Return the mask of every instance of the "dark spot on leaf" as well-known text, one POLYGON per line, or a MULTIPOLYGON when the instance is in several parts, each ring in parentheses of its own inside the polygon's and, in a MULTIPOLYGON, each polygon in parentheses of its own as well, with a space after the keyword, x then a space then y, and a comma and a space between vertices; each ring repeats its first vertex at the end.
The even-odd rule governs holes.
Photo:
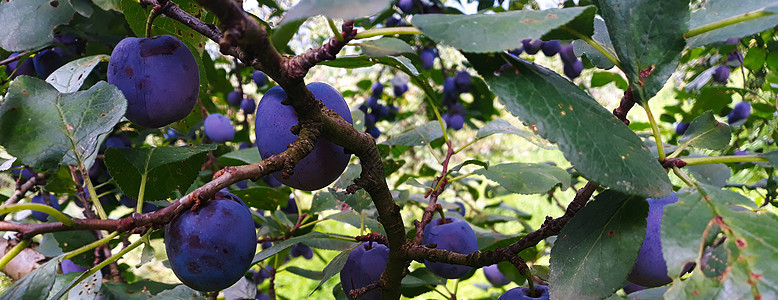
POLYGON ((53 7, 55 8, 59 6, 59 1, 57 0, 52 0, 54 1, 50 1, 49 4, 53 7))

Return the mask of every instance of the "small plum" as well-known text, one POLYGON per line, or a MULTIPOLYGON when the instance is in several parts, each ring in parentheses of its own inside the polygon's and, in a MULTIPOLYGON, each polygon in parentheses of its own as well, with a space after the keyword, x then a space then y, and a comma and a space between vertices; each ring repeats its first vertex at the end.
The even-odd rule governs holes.
POLYGON ((234 138, 235 132, 234 128, 229 119, 223 115, 218 113, 212 113, 205 118, 204 125, 204 130, 206 134, 213 142, 217 143, 221 143, 232 140, 234 138))
POLYGON ((458 114, 449 115, 449 117, 447 122, 447 126, 455 130, 459 130, 463 128, 464 124, 464 119, 463 115, 459 114, 458 114))
POLYGON ((471 75, 466 71, 458 71, 455 77, 455 85, 457 92, 461 93, 465 93, 469 91, 470 89, 471 79, 471 75))
POLYGON ((399 0, 398 3, 398 9, 399 7, 401 11, 406 14, 410 14, 412 12, 414 5, 413 0, 399 0))
MULTIPOLYGON (((256 144, 263 159, 287 150, 288 145, 295 141, 297 137, 290 129, 298 124, 298 118, 294 109, 290 106, 281 103, 286 97, 284 90, 277 86, 272 88, 262 97, 257 108, 257 115, 262 116, 255 119, 255 128, 256 144)), ((351 155, 346 153, 342 147, 320 137, 315 143, 313 151, 307 156, 298 162, 291 175, 286 178, 279 171, 272 175, 280 182, 294 188, 310 191, 320 189, 334 182, 343 172, 348 164, 351 155)), ((348 105, 340 93, 332 87, 324 83, 315 82, 307 85, 317 100, 321 101, 328 108, 336 112, 348 123, 353 123, 348 105)))
POLYGON ((541 49, 544 55, 548 57, 551 57, 555 55, 559 52, 561 46, 558 40, 552 40, 550 41, 543 41, 541 44, 541 49))
POLYGON ((651 198, 646 199, 649 205, 649 211, 646 219, 647 225, 646 230, 646 234, 635 264, 631 272, 627 278, 629 282, 647 287, 658 287, 670 283, 672 280, 668 275, 667 265, 662 253, 661 236, 661 222, 665 206, 674 203, 678 201, 677 195, 674 192, 672 195, 664 198, 655 199, 651 198))
POLYGON ((734 109, 728 114, 728 124, 732 124, 738 121, 748 118, 751 112, 751 106, 749 102, 745 101, 741 101, 735 105, 734 109))
POLYGON ((391 112, 390 108, 388 106, 384 105, 379 105, 375 112, 377 118, 379 118, 379 119, 387 117, 391 112))
POLYGON ((150 38, 125 38, 117 44, 112 53, 108 68, 107 80, 122 91, 127 100, 127 107, 125 115, 130 121, 140 126, 151 128, 158 128, 181 120, 191 112, 198 98, 200 84, 199 79, 199 71, 194 56, 184 43, 171 35, 162 35, 150 38))
POLYGON ((573 47, 572 45, 565 45, 560 47, 559 53, 560 57, 565 65, 574 63, 577 59, 577 58, 574 52, 573 47))
POLYGON ((499 270, 497 264, 494 264, 489 266, 483 267, 482 271, 483 271, 484 275, 488 281, 493 285, 491 286, 498 287, 503 286, 511 282, 510 279, 506 278, 499 270))
POLYGON ((690 124, 690 122, 679 122, 676 126, 676 127, 675 131, 677 135, 682 135, 685 133, 688 128, 690 124))
POLYGON ((256 300, 270 300, 270 296, 267 294, 262 293, 261 291, 257 291, 257 293, 255 297, 256 300))
POLYGON ((401 22, 402 21, 401 19, 394 16, 390 16, 390 17, 386 19, 385 23, 386 27, 391 27, 398 26, 401 22))
POLYGON ((393 89, 394 95, 395 97, 399 97, 409 90, 409 87, 407 83, 401 83, 403 84, 398 84, 394 85, 393 89))
MULTIPOLYGON (((358 246, 350 252, 346 262, 340 273, 341 282, 344 292, 348 295, 351 290, 361 288, 378 280, 385 269, 389 254, 389 249, 382 244, 372 243, 364 243, 358 246)), ((358 300, 376 300, 381 298, 381 289, 375 289, 361 296, 358 300)), ((353 299, 349 295, 348 299, 353 299)))
POLYGON ((715 82, 722 83, 726 83, 730 75, 730 71, 729 67, 725 65, 720 65, 722 66, 717 67, 714 72, 712 76, 712 78, 715 82))
POLYGON ((735 68, 739 67, 742 65, 744 57, 743 56, 739 51, 734 51, 727 54, 727 59, 726 64, 728 67, 735 68))
POLYGON ((523 48, 524 52, 528 53, 529 54, 535 54, 540 50, 542 42, 541 40, 540 40, 525 39, 521 41, 523 48))
POLYGON ((723 43, 726 45, 735 45, 739 43, 739 39, 737 38, 729 38, 723 43))
POLYGON ((378 102, 378 98, 374 97, 375 96, 371 96, 366 100, 366 104, 369 108, 374 110, 377 109, 380 104, 378 102))
POLYGON ((548 288, 547 286, 539 285, 535 285, 535 297, 530 296, 530 291, 528 287, 517 287, 507 291, 500 296, 497 300, 523 300, 536 299, 549 300, 550 298, 548 288))
POLYGON ((60 264, 61 269, 63 274, 78 272, 83 272, 87 270, 87 268, 85 268, 75 263, 72 260, 68 259, 64 259, 60 264))
POLYGON ((367 128, 366 131, 369 134, 375 139, 376 139, 381 136, 381 131, 376 127, 370 127, 372 128, 367 128))
POLYGON ((457 95, 458 93, 456 87, 456 80, 454 76, 450 76, 452 77, 448 77, 444 80, 443 87, 443 91, 445 95, 457 95))
POLYGON ((287 204, 286 207, 280 209, 284 212, 288 214, 298 214, 298 207, 296 202, 294 198, 292 197, 291 197, 287 200, 287 204))
POLYGON ((211 200, 201 204, 198 210, 194 211, 187 210, 176 216, 172 220, 166 227, 164 241, 170 265, 175 275, 186 285, 196 290, 203 291, 217 291, 230 286, 243 277, 250 266, 255 253, 257 236, 252 217, 248 208, 242 201, 228 198, 211 200))
POLYGON ((253 97, 246 97, 241 101, 240 106, 244 113, 249 114, 253 114, 255 111, 256 105, 255 101, 253 97))
POLYGON ((241 103, 243 99, 243 95, 241 92, 237 91, 233 91, 229 93, 228 92, 227 99, 228 103, 233 106, 239 106, 241 103))
MULTIPOLYGON (((478 251, 478 246, 477 239, 474 232, 468 223, 464 220, 451 218, 446 218, 444 223, 442 218, 435 218, 431 222, 425 226, 422 244, 436 244, 438 249, 447 250, 463 254, 468 254, 478 251)), ((433 273, 439 276, 450 279, 460 278, 472 270, 472 267, 460 265, 456 265, 437 262, 425 261, 425 266, 433 273)))
MULTIPOLYGON (((49 194, 50 205, 45 203, 43 195, 39 195, 35 196, 31 199, 31 203, 39 204, 48 205, 58 210, 61 209, 57 198, 53 194, 49 194)), ((38 211, 32 211, 32 216, 36 219, 42 222, 46 222, 49 215, 45 213, 38 211)))
MULTIPOLYGON (((33 76, 35 75, 35 70, 34 65, 32 59, 28 58, 23 61, 19 65, 19 61, 14 61, 6 65, 5 72, 8 77, 12 79, 20 75, 24 75, 33 76)), ((18 53, 13 53, 7 58, 11 58, 21 55, 18 53)))
POLYGON ((563 71, 564 69, 564 73, 568 78, 573 79, 579 77, 583 69, 583 64, 581 60, 576 60, 571 64, 564 64, 563 71))
POLYGON ((308 246, 304 244, 300 243, 299 244, 293 245, 291 249, 290 253, 292 257, 299 257, 301 256, 308 260, 312 259, 313 255, 313 250, 308 246))
POLYGON ((258 87, 260 87, 264 86, 267 82, 267 77, 262 71, 256 70, 252 73, 252 79, 258 87))
POLYGON ((431 69, 434 65, 434 61, 437 56, 433 49, 428 48, 424 48, 419 55, 422 61, 422 67, 427 70, 431 69))
POLYGON ((372 85, 371 90, 371 95, 376 98, 380 98, 382 96, 384 87, 382 83, 378 82, 376 82, 372 85))
POLYGON ((64 64, 62 56, 52 49, 46 49, 33 56, 32 60, 36 73, 42 78, 46 78, 52 73, 64 64))
POLYGON ((365 115, 365 125, 367 128, 374 127, 377 119, 375 114, 371 113, 365 115))

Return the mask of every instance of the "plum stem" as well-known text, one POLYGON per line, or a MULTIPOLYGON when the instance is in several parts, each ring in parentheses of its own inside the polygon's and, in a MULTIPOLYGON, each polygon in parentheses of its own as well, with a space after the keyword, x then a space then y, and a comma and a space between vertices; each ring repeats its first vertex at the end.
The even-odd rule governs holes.
POLYGON ((153 23, 157 16, 158 16, 170 6, 172 2, 168 2, 167 0, 160 0, 161 3, 154 6, 149 14, 146 24, 145 31, 146 38, 152 37, 152 27, 153 23))
POLYGON ((661 161, 665 160, 666 157, 660 132, 656 121, 650 108, 648 102, 641 106, 644 108, 652 130, 652 133, 656 143, 659 160, 661 161))
POLYGON ((714 164, 719 163, 725 163, 748 162, 769 162, 766 158, 758 154, 754 154, 750 155, 739 155, 723 156, 701 157, 690 157, 681 159, 686 163, 687 166, 694 165, 714 164))
POLYGON ((327 18, 328 24, 332 32, 335 37, 339 42, 343 42, 344 40, 343 36, 339 31, 333 20, 331 18, 327 18))
POLYGON ((423 33, 418 29, 414 27, 410 26, 404 27, 395 27, 375 28, 363 31, 359 33, 355 36, 355 39, 361 39, 379 36, 390 35, 407 34, 419 35, 423 33))

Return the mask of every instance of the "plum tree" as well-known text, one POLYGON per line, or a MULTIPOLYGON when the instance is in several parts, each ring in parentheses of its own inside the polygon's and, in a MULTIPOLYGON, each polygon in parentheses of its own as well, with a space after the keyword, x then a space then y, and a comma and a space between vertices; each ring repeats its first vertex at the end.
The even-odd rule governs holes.
POLYGON ((741 120, 748 118, 751 112, 751 107, 750 102, 742 101, 737 103, 732 111, 728 115, 728 124, 732 124, 741 120))
POLYGON ((167 125, 180 120, 187 116, 193 108, 197 100, 199 89, 199 70, 193 55, 183 42, 170 35, 163 35, 150 38, 126 38, 118 43, 111 54, 111 59, 108 65, 108 82, 118 87, 123 93, 127 100, 127 109, 125 115, 130 121, 140 126, 151 128, 155 128, 167 125))
MULTIPOLYGON (((49 200, 50 204, 45 202, 43 194, 40 194, 35 196, 31 199, 31 203, 39 204, 48 205, 58 210, 61 209, 57 198, 53 194, 49 194, 49 200)), ((46 213, 38 211, 32 211, 32 216, 36 219, 43 222, 47 221, 49 215, 46 213)))
MULTIPOLYGON (((256 114, 264 117, 256 119, 255 124, 256 143, 262 159, 284 152, 288 145, 296 139, 296 135, 291 132, 291 127, 298 124, 298 116, 292 107, 280 102, 287 97, 280 85, 272 88, 263 96, 258 105, 256 114)), ((351 154, 346 154, 343 148, 320 137, 316 142, 313 151, 296 165, 293 173, 287 179, 279 172, 272 174, 278 181, 291 187, 304 190, 316 190, 324 187, 335 181, 345 169, 351 154)), ((351 115, 345 100, 337 90, 324 83, 312 83, 307 85, 317 100, 321 101, 328 108, 333 110, 349 123, 352 123, 351 115)))
POLYGON ((528 287, 517 287, 507 291, 500 296, 498 300, 520 300, 539 299, 546 300, 550 299, 548 287, 540 285, 536 285, 534 288, 534 297, 530 295, 530 291, 528 287))
POLYGON ((204 122, 204 130, 206 134, 212 141, 217 143, 221 143, 232 140, 234 138, 235 132, 234 128, 230 121, 230 119, 221 114, 217 113, 212 114, 208 115, 204 122))
MULTIPOLYGON (((431 222, 425 226, 422 244, 436 244, 438 249, 442 249, 463 254, 469 254, 478 251, 478 243, 474 232, 468 223, 462 219, 446 218, 444 222, 442 218, 435 218, 431 222)), ((425 261, 425 265, 430 271, 439 276, 450 279, 460 278, 472 270, 473 267, 436 262, 425 261)))
MULTIPOLYGON (((351 250, 344 266, 340 273, 341 285, 348 296, 351 290, 361 288, 378 280, 385 269, 389 254, 389 248, 382 244, 374 243, 364 243, 351 250)), ((376 289, 366 293, 358 299, 361 300, 376 300, 381 298, 381 291, 376 289)), ((352 299, 349 295, 349 299, 352 299)))
POLYGON ((167 254, 171 268, 175 274, 183 283, 192 288, 201 291, 215 291, 223 289, 231 285, 240 279, 250 267, 256 248, 257 233, 254 228, 254 222, 246 205, 240 199, 222 198, 205 202, 197 211, 186 211, 178 215, 166 226, 164 240, 167 254))
POLYGON ((498 287, 503 286, 511 282, 511 281, 502 274, 499 270, 497 264, 493 264, 482 268, 483 273, 486 278, 494 287, 498 287))
POLYGON ((667 265, 662 252, 661 235, 660 228, 661 230, 663 212, 666 205, 674 203, 678 201, 677 195, 674 192, 671 196, 657 199, 653 198, 646 199, 649 205, 649 210, 647 218, 646 234, 635 264, 627 279, 629 282, 646 287, 657 287, 671 282, 672 280, 668 275, 667 265))

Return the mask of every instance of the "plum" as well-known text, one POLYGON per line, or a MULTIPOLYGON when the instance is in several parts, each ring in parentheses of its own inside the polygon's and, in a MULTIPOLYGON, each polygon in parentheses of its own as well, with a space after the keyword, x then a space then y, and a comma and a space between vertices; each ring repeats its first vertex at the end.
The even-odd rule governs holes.
POLYGON ((419 55, 422 61, 422 67, 427 70, 431 69, 434 65, 434 61, 437 56, 433 49, 428 48, 424 48, 419 55))
POLYGON ((87 270, 87 268, 85 268, 75 263, 69 259, 65 259, 60 263, 61 269, 63 274, 78 272, 83 272, 87 270))
POLYGON ((564 74, 569 78, 572 79, 579 77, 583 69, 583 64, 581 60, 575 60, 573 63, 569 64, 565 63, 563 67, 564 74))
MULTIPOLYGON (((35 196, 31 199, 31 203, 39 204, 48 205, 58 210, 60 209, 60 206, 58 200, 54 195, 50 194, 49 195, 50 204, 45 203, 43 195, 39 194, 40 195, 35 196)), ((45 213, 38 211, 32 211, 32 216, 36 219, 42 222, 46 222, 49 215, 45 213)))
POLYGON ((712 78, 715 82, 722 83, 726 83, 730 75, 730 71, 729 67, 725 65, 720 65, 722 66, 717 67, 714 72, 712 76, 712 78))
POLYGON ((256 70, 252 73, 252 79, 258 87, 260 87, 264 86, 267 82, 267 77, 262 71, 256 70))
POLYGON ((449 115, 449 117, 447 121, 447 126, 455 130, 459 130, 463 128, 464 123, 464 119, 463 115, 459 114, 452 114, 454 115, 449 115))
POLYGON ((458 93, 456 87, 456 80, 454 76, 450 76, 452 77, 448 77, 444 80, 443 87, 443 91, 445 95, 457 95, 458 93))
POLYGON ((729 67, 736 68, 741 66, 743 62, 744 58, 742 54, 738 51, 734 51, 727 54, 727 58, 726 65, 729 67))
POLYGON ((539 51, 541 47, 542 41, 540 40, 525 39, 521 41, 523 48, 524 52, 528 53, 529 54, 535 54, 539 51))
POLYGON ((375 112, 377 118, 380 119, 387 117, 390 113, 390 109, 388 106, 384 105, 379 105, 375 112))
POLYGON ((232 140, 234 138, 235 132, 234 128, 229 119, 223 115, 218 113, 212 113, 205 118, 204 125, 204 130, 206 134, 212 141, 217 143, 221 143, 232 140))
POLYGON ((507 291, 500 296, 497 300, 517 300, 538 299, 542 299, 546 300, 550 299, 548 288, 547 286, 535 285, 535 297, 530 296, 530 291, 528 287, 517 287, 507 291))
POLYGON ((186 210, 172 219, 165 229, 164 243, 171 268, 176 276, 186 285, 196 290, 203 291, 217 291, 230 286, 239 280, 249 268, 255 253, 257 236, 251 214, 247 206, 239 199, 226 198, 210 200, 201 205, 197 211, 186 210))
MULTIPOLYGON (((298 137, 291 132, 291 128, 298 124, 298 116, 292 107, 281 103, 286 97, 284 90, 277 86, 272 88, 262 97, 257 108, 255 124, 256 145, 263 159, 282 152, 298 137)), ((314 150, 307 156, 298 162, 289 178, 284 178, 281 172, 277 172, 272 175, 280 182, 294 188, 310 191, 320 189, 334 182, 343 172, 348 164, 351 155, 346 153, 343 148, 323 138, 319 138, 314 145, 314 150)), ((349 108, 341 94, 332 87, 324 83, 312 83, 307 85, 317 100, 321 101, 325 106, 339 114, 347 123, 353 123, 349 108)))
POLYGON ((633 293, 637 291, 643 290, 646 288, 644 287, 633 283, 629 283, 623 287, 625 294, 629 294, 633 293))
POLYGON ((399 0, 397 4, 401 11, 406 14, 410 14, 412 12, 414 3, 413 2, 415 1, 411 0, 399 0))
POLYGON ((304 244, 300 243, 296 244, 291 247, 290 253, 292 257, 297 257, 302 256, 306 259, 308 260, 312 259, 313 255, 313 250, 308 246, 304 244))
POLYGON ((255 111, 256 105, 255 101, 253 97, 246 97, 241 101, 240 106, 244 113, 249 114, 253 114, 255 111))
MULTIPOLYGON (((451 218, 446 218, 445 224, 441 218, 436 218, 424 227, 424 235, 422 240, 422 244, 429 244, 433 243, 437 245, 437 249, 447 250, 463 254, 468 254, 478 251, 478 246, 477 239, 474 232, 468 223, 464 220, 451 218)), ((469 266, 457 265, 437 262, 425 261, 425 266, 433 273, 439 276, 450 279, 460 278, 468 273, 473 268, 469 266)))
MULTIPOLYGON (((351 251, 344 266, 340 273, 341 282, 344 292, 348 295, 351 290, 361 288, 378 280, 385 269, 389 254, 389 248, 382 244, 374 243, 364 243, 351 251)), ((381 295, 380 289, 375 289, 361 296, 358 300, 367 300, 380 299, 381 295)), ((349 295, 348 299, 353 299, 349 295)))
POLYGON ((555 55, 559 52, 561 46, 558 40, 552 40, 550 41, 543 41, 541 44, 541 49, 544 55, 548 57, 551 57, 555 55))
POLYGON ((460 93, 465 93, 469 91, 470 90, 471 76, 467 71, 459 71, 455 76, 455 83, 456 91, 460 93))
POLYGON ((577 58, 574 52, 573 47, 572 45, 564 45, 566 46, 561 46, 559 52, 560 57, 565 65, 574 63, 577 59, 577 58))
MULTIPOLYGON (((35 75, 35 70, 34 65, 32 59, 28 58, 23 61, 20 64, 18 60, 10 63, 6 65, 5 72, 8 77, 12 79, 20 75, 24 75, 33 76, 35 75)), ((11 58, 21 55, 18 53, 13 53, 7 58, 11 58)))
POLYGON ((270 300, 270 296, 267 294, 262 293, 261 291, 257 291, 257 293, 255 297, 255 299, 260 300, 270 300))
POLYGON ((646 230, 646 234, 635 264, 627 279, 629 282, 646 287, 655 287, 664 285, 670 283, 672 280, 668 275, 667 265, 662 253, 661 236, 661 223, 664 207, 678 201, 677 195, 674 193, 670 196, 658 199, 650 198, 646 199, 649 205, 649 211, 646 219, 647 225, 646 230))
POLYGON ((287 200, 287 204, 286 207, 281 208, 282 211, 288 214, 298 214, 298 207, 296 202, 294 198, 292 197, 291 197, 287 200))
POLYGON ((502 274, 499 270, 497 264, 494 264, 489 266, 483 267, 482 271, 483 271, 484 275, 488 281, 493 285, 491 286, 498 287, 503 286, 511 282, 511 281, 502 274))
POLYGON ((52 73, 64 64, 64 61, 61 55, 52 49, 47 49, 40 52, 31 58, 36 72, 40 77, 45 79, 52 73))
POLYGON ((108 65, 108 82, 118 87, 123 93, 127 100, 127 108, 125 116, 133 123, 148 128, 158 128, 181 120, 191 112, 197 100, 200 85, 198 67, 192 52, 178 39, 169 35, 162 35, 150 38, 126 38, 119 42, 112 52, 110 61, 108 65))
POLYGON ((366 129, 366 132, 371 135, 374 139, 377 139, 381 134, 381 130, 376 127, 371 127, 366 129))
POLYGON ((741 101, 735 105, 734 109, 728 114, 728 124, 732 124, 736 122, 747 118, 750 114, 751 110, 751 106, 749 102, 745 101, 741 101))
POLYGON ((375 114, 369 113, 365 115, 365 126, 368 128, 375 127, 376 120, 377 118, 375 114))
POLYGON ((228 92, 227 99, 228 103, 233 106, 239 106, 241 103, 243 99, 243 95, 241 92, 237 91, 233 91, 229 93, 228 92))
POLYGON ((395 97, 399 97, 409 90, 409 87, 407 83, 403 83, 401 84, 397 84, 393 86, 393 90, 394 94, 395 97))
POLYGON ((677 135, 683 135, 688 128, 690 124, 690 122, 679 122, 676 126, 676 127, 675 131, 677 135))
POLYGON ((372 85, 371 90, 371 95, 376 98, 380 98, 382 96, 384 87, 380 82, 376 82, 372 85))

